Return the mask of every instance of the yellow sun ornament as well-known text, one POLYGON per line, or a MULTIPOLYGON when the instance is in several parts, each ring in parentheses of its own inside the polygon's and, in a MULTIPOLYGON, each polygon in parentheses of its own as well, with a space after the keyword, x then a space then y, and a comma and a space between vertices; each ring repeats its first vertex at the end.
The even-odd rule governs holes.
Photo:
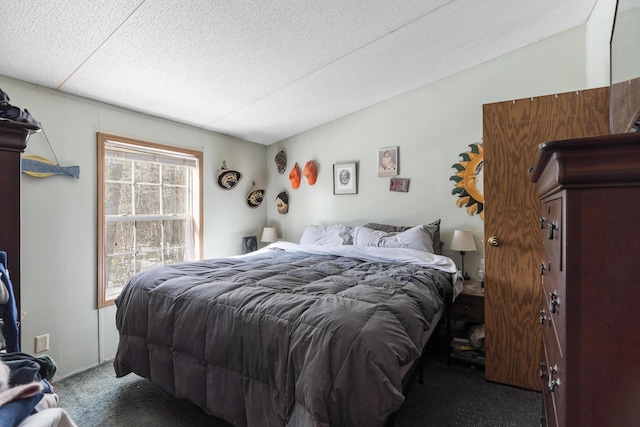
POLYGON ((470 151, 460 154, 463 160, 451 166, 457 170, 454 176, 450 176, 450 180, 455 181, 454 188, 451 193, 459 197, 456 203, 458 207, 466 207, 468 214, 472 216, 475 214, 479 215, 482 220, 484 220, 484 197, 482 191, 482 171, 484 159, 483 158, 483 147, 481 143, 475 143, 470 145, 470 151))

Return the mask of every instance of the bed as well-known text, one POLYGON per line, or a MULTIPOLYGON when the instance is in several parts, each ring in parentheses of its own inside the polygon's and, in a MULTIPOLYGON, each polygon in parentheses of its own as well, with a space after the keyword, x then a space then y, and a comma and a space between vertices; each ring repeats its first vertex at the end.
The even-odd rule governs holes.
POLYGON ((420 358, 425 344, 443 313, 445 298, 455 295, 460 283, 453 260, 436 253, 440 249, 438 221, 438 236, 427 224, 391 232, 367 227, 327 226, 307 226, 299 243, 277 242, 248 255, 183 263, 154 268, 132 277, 116 301, 116 323, 120 336, 114 366, 117 377, 133 373, 150 379, 178 398, 188 399, 209 413, 238 426, 383 426, 403 404, 403 379, 420 358))

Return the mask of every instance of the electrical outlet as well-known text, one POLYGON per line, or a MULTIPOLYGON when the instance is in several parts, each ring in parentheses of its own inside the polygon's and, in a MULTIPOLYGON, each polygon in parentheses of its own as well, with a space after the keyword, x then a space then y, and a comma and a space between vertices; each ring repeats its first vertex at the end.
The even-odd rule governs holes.
POLYGON ((35 339, 35 353, 38 353, 43 352, 49 350, 49 334, 43 334, 45 335, 36 336, 35 339))

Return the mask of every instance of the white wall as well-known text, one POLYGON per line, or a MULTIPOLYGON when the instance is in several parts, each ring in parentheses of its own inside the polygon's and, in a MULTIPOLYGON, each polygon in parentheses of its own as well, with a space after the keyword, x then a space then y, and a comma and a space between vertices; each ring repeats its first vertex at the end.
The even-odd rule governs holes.
MULTIPOLYGON (((580 27, 452 77, 266 147, 223 136, 101 104, 0 76, 0 85, 10 96, 15 105, 28 109, 41 122, 62 166, 80 165, 80 180, 59 176, 44 178, 22 177, 22 310, 27 312, 22 324, 22 349, 31 354, 35 335, 51 334, 51 356, 59 363, 58 378, 91 367, 114 356, 117 342, 113 307, 97 310, 96 131, 104 132, 204 151, 204 258, 239 254, 242 236, 259 235, 263 225, 275 225, 283 239, 297 242, 306 224, 344 223, 354 225, 372 221, 400 224, 426 223, 441 217, 443 239, 449 243, 454 229, 471 229, 480 248, 483 231, 483 221, 454 205, 452 167, 471 143, 482 142, 482 104, 608 85, 608 79, 587 81, 586 28, 580 27), (388 192, 389 179, 376 177, 377 148, 400 146, 400 177, 411 178, 410 193, 388 192), (332 164, 345 161, 359 161, 359 191, 357 195, 332 195, 332 164), (317 184, 309 187, 304 177, 300 188, 292 191, 287 173, 297 160, 301 169, 307 160, 315 160, 319 172, 317 184), (246 174, 238 189, 231 191, 219 190, 213 178, 222 161, 246 174), (266 199, 258 209, 248 209, 244 200, 254 180, 259 187, 266 186, 266 199), (290 211, 285 216, 277 213, 275 203, 277 193, 286 189, 290 196, 290 211), (286 174, 278 175, 273 157, 283 147, 289 160, 286 174)), ((31 136, 26 153, 54 159, 42 133, 31 136)), ((468 270, 474 272, 481 251, 466 256, 468 270)), ((451 253, 447 245, 444 252, 459 261, 459 255, 451 253)))
POLYGON ((614 0, 599 0, 594 9, 586 26, 587 80, 589 87, 605 86, 609 85, 610 66, 610 39, 614 17, 616 5, 614 0))
POLYGON ((628 9, 620 9, 616 18, 616 26, 613 59, 614 63, 612 64, 614 75, 613 81, 617 83, 637 78, 640 76, 640 55, 637 54, 640 37, 640 26, 637 24, 640 19, 640 0, 630 0, 625 2, 628 9))
MULTIPOLYGON (((242 236, 258 235, 265 223, 266 211, 264 204, 256 209, 248 208, 245 199, 255 179, 257 185, 266 185, 266 147, 120 109, 0 76, 0 87, 10 95, 12 104, 27 109, 40 121, 61 166, 80 165, 80 179, 63 176, 38 178, 22 174, 22 273, 21 282, 23 319, 21 341, 22 350, 31 354, 34 350, 34 336, 50 333, 50 354, 58 364, 57 378, 88 368, 114 356, 117 342, 114 306, 97 311, 97 226, 96 131, 204 151, 204 257, 210 257, 240 254, 242 236), (224 159, 228 165, 243 172, 245 176, 237 188, 231 191, 220 190, 215 183, 215 174, 224 159)), ((25 154, 42 156, 56 161, 41 131, 30 137, 25 154)))
MULTIPOLYGON (((455 229, 472 229, 479 252, 466 254, 465 263, 466 270, 473 273, 482 254, 483 222, 478 216, 469 216, 465 210, 456 206, 457 196, 452 195, 453 183, 449 178, 456 172, 451 166, 461 160, 460 154, 469 150, 469 144, 482 142, 482 104, 578 90, 587 88, 585 41, 585 27, 579 27, 469 70, 272 145, 268 149, 270 195, 286 189, 289 194, 290 209, 287 215, 278 214, 273 203, 268 206, 268 222, 278 228, 280 237, 289 241, 298 242, 305 225, 338 223, 361 225, 369 221, 401 225, 425 224, 441 217, 442 239, 447 242, 444 253, 459 262, 459 253, 452 253, 447 247, 455 229), (411 178, 409 193, 389 192, 389 178, 377 178, 377 149, 388 146, 399 146, 400 177, 411 178), (332 164, 347 161, 359 161, 358 195, 332 195, 332 164), (307 160, 315 160, 319 170, 317 183, 310 187, 304 178, 299 189, 292 190, 287 175, 295 162, 302 168, 307 160), (282 148, 288 156, 287 173, 277 174, 273 157, 282 148)), ((602 87, 608 85, 608 80, 599 82, 602 87)))

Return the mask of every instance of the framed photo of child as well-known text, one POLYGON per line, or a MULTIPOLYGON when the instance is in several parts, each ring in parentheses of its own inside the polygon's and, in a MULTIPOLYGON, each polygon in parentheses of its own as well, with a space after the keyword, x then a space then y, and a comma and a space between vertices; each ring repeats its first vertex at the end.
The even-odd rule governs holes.
POLYGON ((378 151, 378 177, 390 177, 397 176, 399 172, 398 169, 398 147, 396 146, 394 147, 390 147, 380 148, 378 151))

